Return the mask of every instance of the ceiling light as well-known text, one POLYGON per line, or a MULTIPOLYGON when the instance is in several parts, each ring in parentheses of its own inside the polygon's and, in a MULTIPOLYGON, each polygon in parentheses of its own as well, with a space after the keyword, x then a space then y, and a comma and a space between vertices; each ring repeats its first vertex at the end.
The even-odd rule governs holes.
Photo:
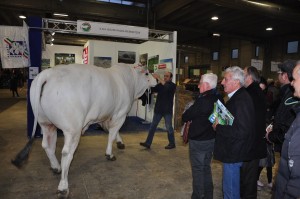
POLYGON ((214 16, 210 18, 215 21, 216 20, 218 20, 218 17, 217 16, 214 16))
POLYGON ((52 15, 64 17, 68 17, 68 14, 62 13, 55 13, 52 15))
POLYGON ((50 46, 53 46, 53 43, 51 41, 50 46))
POLYGON ((243 1, 253 4, 260 6, 267 7, 271 7, 273 6, 265 3, 255 2, 256 1, 243 0, 243 1))
POLYGON ((274 29, 272 27, 268 27, 267 26, 266 31, 272 31, 274 29))
POLYGON ((52 32, 51 35, 54 36, 55 34, 55 32, 52 32))
POLYGON ((220 37, 220 34, 218 33, 213 33, 213 36, 220 37))
POLYGON ((26 19, 26 16, 22 15, 19 15, 19 18, 24 19, 26 19))
POLYGON ((51 41, 54 41, 54 38, 52 38, 51 41))

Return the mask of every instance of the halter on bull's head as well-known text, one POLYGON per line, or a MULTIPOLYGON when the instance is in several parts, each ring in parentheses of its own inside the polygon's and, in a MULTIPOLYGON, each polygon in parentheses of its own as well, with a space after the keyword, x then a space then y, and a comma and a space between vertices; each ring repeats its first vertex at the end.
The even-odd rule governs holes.
POLYGON ((144 69, 141 65, 138 65, 133 67, 133 71, 135 83, 136 88, 135 89, 135 96, 134 94, 135 99, 136 99, 142 95, 143 95, 144 92, 151 87, 155 86, 157 83, 155 79, 149 73, 149 71, 144 69))

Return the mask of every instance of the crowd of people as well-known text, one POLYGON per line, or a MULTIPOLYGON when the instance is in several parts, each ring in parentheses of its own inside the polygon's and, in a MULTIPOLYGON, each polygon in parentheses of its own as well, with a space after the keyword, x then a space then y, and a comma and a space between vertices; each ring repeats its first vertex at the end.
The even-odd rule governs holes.
MULTIPOLYGON (((273 82, 269 83, 261 76, 255 67, 247 67, 241 68, 237 66, 230 67, 226 69, 221 83, 227 96, 223 98, 217 90, 218 76, 212 73, 202 75, 198 85, 200 94, 194 102, 182 115, 182 120, 188 127, 189 156, 192 173, 192 199, 213 199, 213 183, 211 165, 212 158, 223 163, 222 191, 224 199, 256 199, 258 190, 264 185, 259 178, 264 166, 267 170, 268 187, 272 188, 272 199, 300 199, 300 193, 300 65, 300 61, 287 60, 278 65, 278 80, 281 88, 277 89, 273 82), (232 124, 223 124, 216 118, 212 124, 209 119, 219 99, 234 118, 232 124), (275 182, 273 178, 272 168, 275 163, 274 151, 279 153, 281 157, 275 182)), ((164 148, 169 149, 175 148, 175 139, 171 121, 173 101, 176 85, 171 81, 172 73, 166 72, 163 80, 154 74, 159 83, 154 90, 158 93, 153 120, 146 141, 139 144, 145 148, 150 149, 157 124, 164 116, 168 133, 169 144, 164 148)))

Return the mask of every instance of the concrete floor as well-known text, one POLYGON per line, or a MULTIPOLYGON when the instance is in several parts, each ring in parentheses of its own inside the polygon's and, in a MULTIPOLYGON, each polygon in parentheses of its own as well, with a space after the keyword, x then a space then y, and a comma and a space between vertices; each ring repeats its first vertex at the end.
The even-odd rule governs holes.
MULTIPOLYGON (((70 168, 69 175, 70 199, 189 199, 192 191, 192 182, 191 173, 188 155, 188 147, 182 144, 180 135, 176 131, 176 138, 177 148, 172 150, 165 150, 164 147, 167 143, 167 137, 165 133, 157 133, 155 137, 151 150, 146 150, 139 146, 139 142, 144 141, 148 132, 130 132, 121 134, 126 146, 126 150, 119 150, 114 146, 113 151, 117 158, 114 162, 107 161, 104 156, 107 140, 107 134, 101 134, 82 136, 81 140, 70 168)), ((0 185, 0 198, 7 199, 51 199, 56 198, 56 192, 60 177, 52 174, 47 156, 41 146, 41 138, 35 140, 28 162, 22 169, 18 169, 10 163, 11 160, 27 142, 26 131, 26 104, 25 91, 20 92, 22 98, 11 98, 11 93, 7 90, 0 89, 0 185)), ((214 185, 214 198, 218 199, 222 197, 221 187, 222 171, 222 166, 220 162, 213 161, 212 166, 214 185)), ((270 189, 266 187, 262 190, 258 192, 258 199, 266 199, 271 197, 270 193, 270 189)), ((59 159, 63 143, 63 137, 59 136, 57 144, 57 155, 59 159)), ((261 178, 262 182, 266 183, 266 174, 264 169, 261 178)))

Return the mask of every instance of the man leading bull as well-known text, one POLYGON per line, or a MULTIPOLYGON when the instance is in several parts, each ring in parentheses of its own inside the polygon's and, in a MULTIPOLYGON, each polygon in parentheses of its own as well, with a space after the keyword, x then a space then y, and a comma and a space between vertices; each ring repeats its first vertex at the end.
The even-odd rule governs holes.
POLYGON ((158 93, 156 102, 154 110, 154 114, 147 138, 145 142, 141 142, 140 145, 148 149, 149 149, 152 143, 155 132, 158 124, 162 118, 163 116, 165 120, 165 125, 168 133, 168 137, 169 143, 165 148, 166 149, 172 149, 176 147, 175 142, 174 131, 172 125, 173 102, 174 96, 176 89, 176 84, 172 82, 172 76, 173 76, 171 72, 165 72, 164 77, 162 80, 159 75, 155 73, 151 75, 159 82, 154 88, 151 89, 151 90, 158 93))

